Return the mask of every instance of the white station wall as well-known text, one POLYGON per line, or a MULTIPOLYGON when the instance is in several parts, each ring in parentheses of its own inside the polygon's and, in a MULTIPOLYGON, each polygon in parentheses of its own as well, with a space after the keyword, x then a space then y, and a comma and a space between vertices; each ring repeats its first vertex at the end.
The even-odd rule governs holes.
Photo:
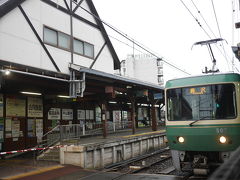
MULTIPOLYGON (((34 67, 55 71, 56 70, 51 61, 37 39, 24 17, 18 8, 16 8, 0 19, 0 60, 8 61, 34 67)), ((39 0, 28 0, 21 4, 23 8, 42 40, 43 38, 43 26, 45 25, 70 35, 70 16, 39 0)), ((73 35, 77 38, 92 44, 94 45, 94 56, 96 56, 105 42, 101 33, 100 30, 74 18, 73 21, 73 35)), ((68 74, 69 72, 68 66, 71 61, 71 52, 47 45, 46 46, 56 63, 62 73, 68 74)), ((106 45, 92 69, 99 70, 110 73, 114 73, 113 66, 113 59, 107 46, 106 45)), ((74 54, 74 63, 82 66, 89 67, 94 60, 80 55, 74 54)), ((85 13, 80 7, 76 12, 76 13, 84 17, 93 23, 96 24, 95 20, 90 15, 85 13)), ((88 5, 84 2, 82 6, 89 10, 88 5)), ((61 6, 65 6, 61 2, 61 6)))

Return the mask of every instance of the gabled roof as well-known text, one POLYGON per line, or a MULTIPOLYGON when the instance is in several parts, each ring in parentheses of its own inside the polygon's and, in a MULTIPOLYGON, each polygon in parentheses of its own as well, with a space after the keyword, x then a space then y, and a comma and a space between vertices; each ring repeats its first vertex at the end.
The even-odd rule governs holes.
MULTIPOLYGON (((103 25, 101 21, 98 19, 94 17, 96 21, 98 26, 99 26, 100 30, 101 31, 105 41, 106 41, 107 45, 110 50, 110 52, 114 61, 114 69, 120 69, 120 62, 115 50, 111 42, 103 25)), ((0 0, 0 18, 2 17, 15 8, 20 4, 26 0, 0 0)), ((86 0, 87 3, 94 15, 95 14, 98 18, 99 16, 93 3, 92 0, 86 0)))
MULTIPOLYGON (((114 60, 114 69, 120 69, 120 62, 118 57, 110 40, 104 27, 102 22, 99 19, 95 18, 96 21, 99 26, 104 38, 107 43, 108 46, 111 51, 112 56, 114 60)), ((99 16, 95 7, 92 1, 93 0, 86 0, 86 1, 88 4, 90 8, 94 15, 95 14, 98 18, 99 16)))
POLYGON ((26 0, 0 0, 0 18, 2 17, 15 8, 20 4, 26 0))

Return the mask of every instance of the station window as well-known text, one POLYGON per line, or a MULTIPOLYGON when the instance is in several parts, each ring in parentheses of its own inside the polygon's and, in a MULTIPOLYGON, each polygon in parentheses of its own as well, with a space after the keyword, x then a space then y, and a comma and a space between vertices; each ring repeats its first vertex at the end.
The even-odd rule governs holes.
POLYGON ((57 46, 57 31, 50 29, 46 27, 44 27, 44 42, 49 44, 57 46))
MULTIPOLYGON (((45 26, 44 27, 44 35, 43 39, 44 43, 69 51, 71 50, 71 39, 70 35, 52 29, 45 26)), ((83 55, 90 58, 94 58, 94 45, 90 44, 91 43, 86 42, 76 39, 74 39, 73 42, 73 52, 77 54, 83 55)))
POLYGON ((84 42, 84 55, 90 57, 92 57, 93 59, 94 55, 94 46, 88 43, 84 42))
POLYGON ((83 54, 83 42, 78 40, 74 39, 74 45, 73 46, 75 54, 76 53, 84 55, 83 54))
POLYGON ((62 48, 70 50, 70 36, 60 32, 58 32, 58 45, 61 49, 62 48))

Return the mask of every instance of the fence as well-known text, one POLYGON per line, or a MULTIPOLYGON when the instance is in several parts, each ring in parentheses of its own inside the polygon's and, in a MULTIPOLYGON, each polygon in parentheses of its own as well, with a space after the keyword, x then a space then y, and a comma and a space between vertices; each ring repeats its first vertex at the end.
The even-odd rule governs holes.
MULTIPOLYGON (((54 128, 48 132, 44 135, 43 134, 42 140, 38 145, 38 147, 49 147, 60 142, 69 140, 78 139, 82 136, 102 134, 102 123, 100 122, 92 122, 94 123, 83 124, 59 125, 54 128)), ((107 131, 111 133, 112 132, 116 132, 120 130, 126 129, 130 129, 131 127, 131 122, 127 121, 113 122, 108 121, 110 122, 107 122, 107 131)))

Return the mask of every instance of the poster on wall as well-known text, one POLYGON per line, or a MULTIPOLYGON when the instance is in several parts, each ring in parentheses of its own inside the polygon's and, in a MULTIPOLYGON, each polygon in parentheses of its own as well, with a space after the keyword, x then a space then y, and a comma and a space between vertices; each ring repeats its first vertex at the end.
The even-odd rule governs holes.
POLYGON ((77 116, 78 120, 85 120, 85 110, 77 110, 77 116))
POLYGON ((4 131, 0 131, 0 142, 3 142, 4 140, 4 131))
POLYGON ((43 133, 43 119, 36 119, 36 133, 37 141, 38 143, 42 141, 43 133))
POLYGON ((12 119, 10 118, 6 118, 5 123, 5 130, 6 132, 11 131, 12 131, 12 127, 11 122, 12 124, 12 119))
POLYGON ((144 109, 140 107, 139 109, 138 107, 138 120, 143 120, 144 114, 144 109))
POLYGON ((60 112, 60 108, 51 108, 48 112, 48 119, 51 120, 60 120, 61 116, 60 112))
POLYGON ((25 108, 26 103, 25 99, 15 98, 14 98, 10 97, 12 98, 7 98, 6 101, 6 116, 19 116, 24 117, 25 115, 25 110, 26 106, 25 108))
POLYGON ((89 113, 89 118, 90 120, 94 120, 94 110, 90 110, 89 113))
POLYGON ((114 123, 119 122, 121 121, 121 111, 113 111, 113 122, 116 122, 114 123))
POLYGON ((17 138, 20 137, 20 120, 13 120, 12 123, 12 136, 13 138, 17 138))
POLYGON ((3 104, 4 106, 3 101, 3 96, 4 95, 0 94, 0 117, 3 117, 3 104))
POLYGON ((28 137, 35 137, 35 132, 36 128, 35 119, 29 119, 27 120, 28 124, 27 122, 28 126, 28 137))
POLYGON ((95 114, 96 118, 96 122, 101 122, 101 109, 98 105, 95 109, 96 115, 95 114))
POLYGON ((73 110, 71 109, 62 109, 62 120, 73 120, 73 110))
POLYGON ((90 110, 86 110, 86 119, 90 119, 90 110))
POLYGON ((42 99, 38 98, 28 97, 28 117, 43 117, 43 106, 42 99))
POLYGON ((0 118, 0 142, 3 142, 4 140, 4 135, 3 137, 4 129, 4 119, 2 118, 0 118))
POLYGON ((109 120, 110 120, 110 112, 108 111, 106 111, 106 119, 109 120))

